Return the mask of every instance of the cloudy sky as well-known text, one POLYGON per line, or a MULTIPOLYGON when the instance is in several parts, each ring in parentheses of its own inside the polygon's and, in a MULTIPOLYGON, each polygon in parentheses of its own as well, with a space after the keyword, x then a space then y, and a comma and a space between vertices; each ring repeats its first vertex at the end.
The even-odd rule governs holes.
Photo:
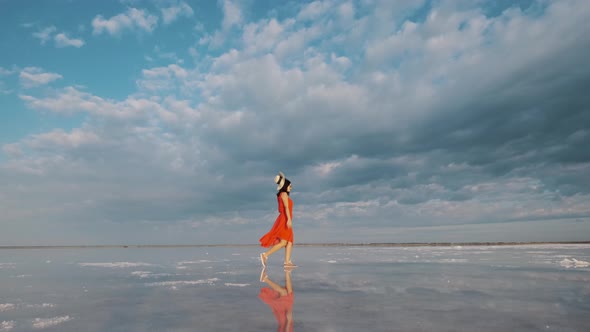
POLYGON ((272 226, 277 213, 274 176, 281 169, 293 183, 295 242, 570 241, 590 240, 590 3, 586 0, 447 0, 427 1, 361 0, 285 1, 239 0, 186 0, 56 1, 0 0, 0 245, 79 244, 164 244, 253 243, 272 226))

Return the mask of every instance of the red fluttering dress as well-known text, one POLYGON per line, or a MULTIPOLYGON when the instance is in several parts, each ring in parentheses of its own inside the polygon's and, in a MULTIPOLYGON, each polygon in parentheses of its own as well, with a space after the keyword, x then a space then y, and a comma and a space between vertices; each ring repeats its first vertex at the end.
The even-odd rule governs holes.
POLYGON ((282 332, 286 330, 287 327, 287 331, 293 331, 293 321, 288 321, 287 315, 292 311, 293 301, 293 293, 288 294, 285 296, 281 296, 280 293, 274 290, 266 287, 260 289, 259 298, 269 306, 273 312, 278 324, 278 329, 276 330, 282 332))
MULTIPOLYGON (((282 199, 277 195, 278 206, 278 210, 279 214, 276 219, 270 231, 261 237, 259 240, 262 247, 270 247, 274 245, 279 243, 281 239, 283 239, 289 242, 293 243, 293 230, 287 226, 287 218, 284 205, 282 199)), ((289 196, 288 199, 289 211, 291 216, 291 220, 293 220, 293 202, 289 196)))

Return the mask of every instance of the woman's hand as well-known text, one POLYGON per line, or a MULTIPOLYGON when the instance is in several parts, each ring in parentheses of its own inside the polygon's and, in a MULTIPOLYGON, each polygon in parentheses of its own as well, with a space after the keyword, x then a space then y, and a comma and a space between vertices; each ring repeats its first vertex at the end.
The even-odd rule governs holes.
POLYGON ((291 219, 288 219, 287 222, 287 226, 290 230, 292 227, 292 223, 291 219))

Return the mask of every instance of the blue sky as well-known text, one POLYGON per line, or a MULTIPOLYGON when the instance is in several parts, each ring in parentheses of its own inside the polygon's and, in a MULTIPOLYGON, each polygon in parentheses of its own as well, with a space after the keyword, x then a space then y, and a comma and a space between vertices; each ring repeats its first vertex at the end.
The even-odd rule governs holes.
POLYGON ((254 243, 270 227, 276 216, 273 176, 281 169, 294 184, 296 242, 587 241, 590 230, 590 112, 586 86, 590 80, 590 3, 580 0, 475 1, 453 0, 429 1, 338 0, 285 2, 242 0, 196 1, 5 1, 0 1, 0 215, 1 245, 70 244, 115 244, 254 243))

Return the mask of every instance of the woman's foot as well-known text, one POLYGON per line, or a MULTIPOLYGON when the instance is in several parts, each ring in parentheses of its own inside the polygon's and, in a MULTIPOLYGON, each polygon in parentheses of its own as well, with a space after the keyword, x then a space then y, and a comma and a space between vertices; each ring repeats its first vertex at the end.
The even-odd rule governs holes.
POLYGON ((264 253, 261 253, 260 255, 260 259, 263 266, 264 267, 266 267, 267 257, 264 253))
POLYGON ((285 268, 290 267, 297 267, 297 265, 296 265, 292 262, 285 262, 284 265, 285 268))

